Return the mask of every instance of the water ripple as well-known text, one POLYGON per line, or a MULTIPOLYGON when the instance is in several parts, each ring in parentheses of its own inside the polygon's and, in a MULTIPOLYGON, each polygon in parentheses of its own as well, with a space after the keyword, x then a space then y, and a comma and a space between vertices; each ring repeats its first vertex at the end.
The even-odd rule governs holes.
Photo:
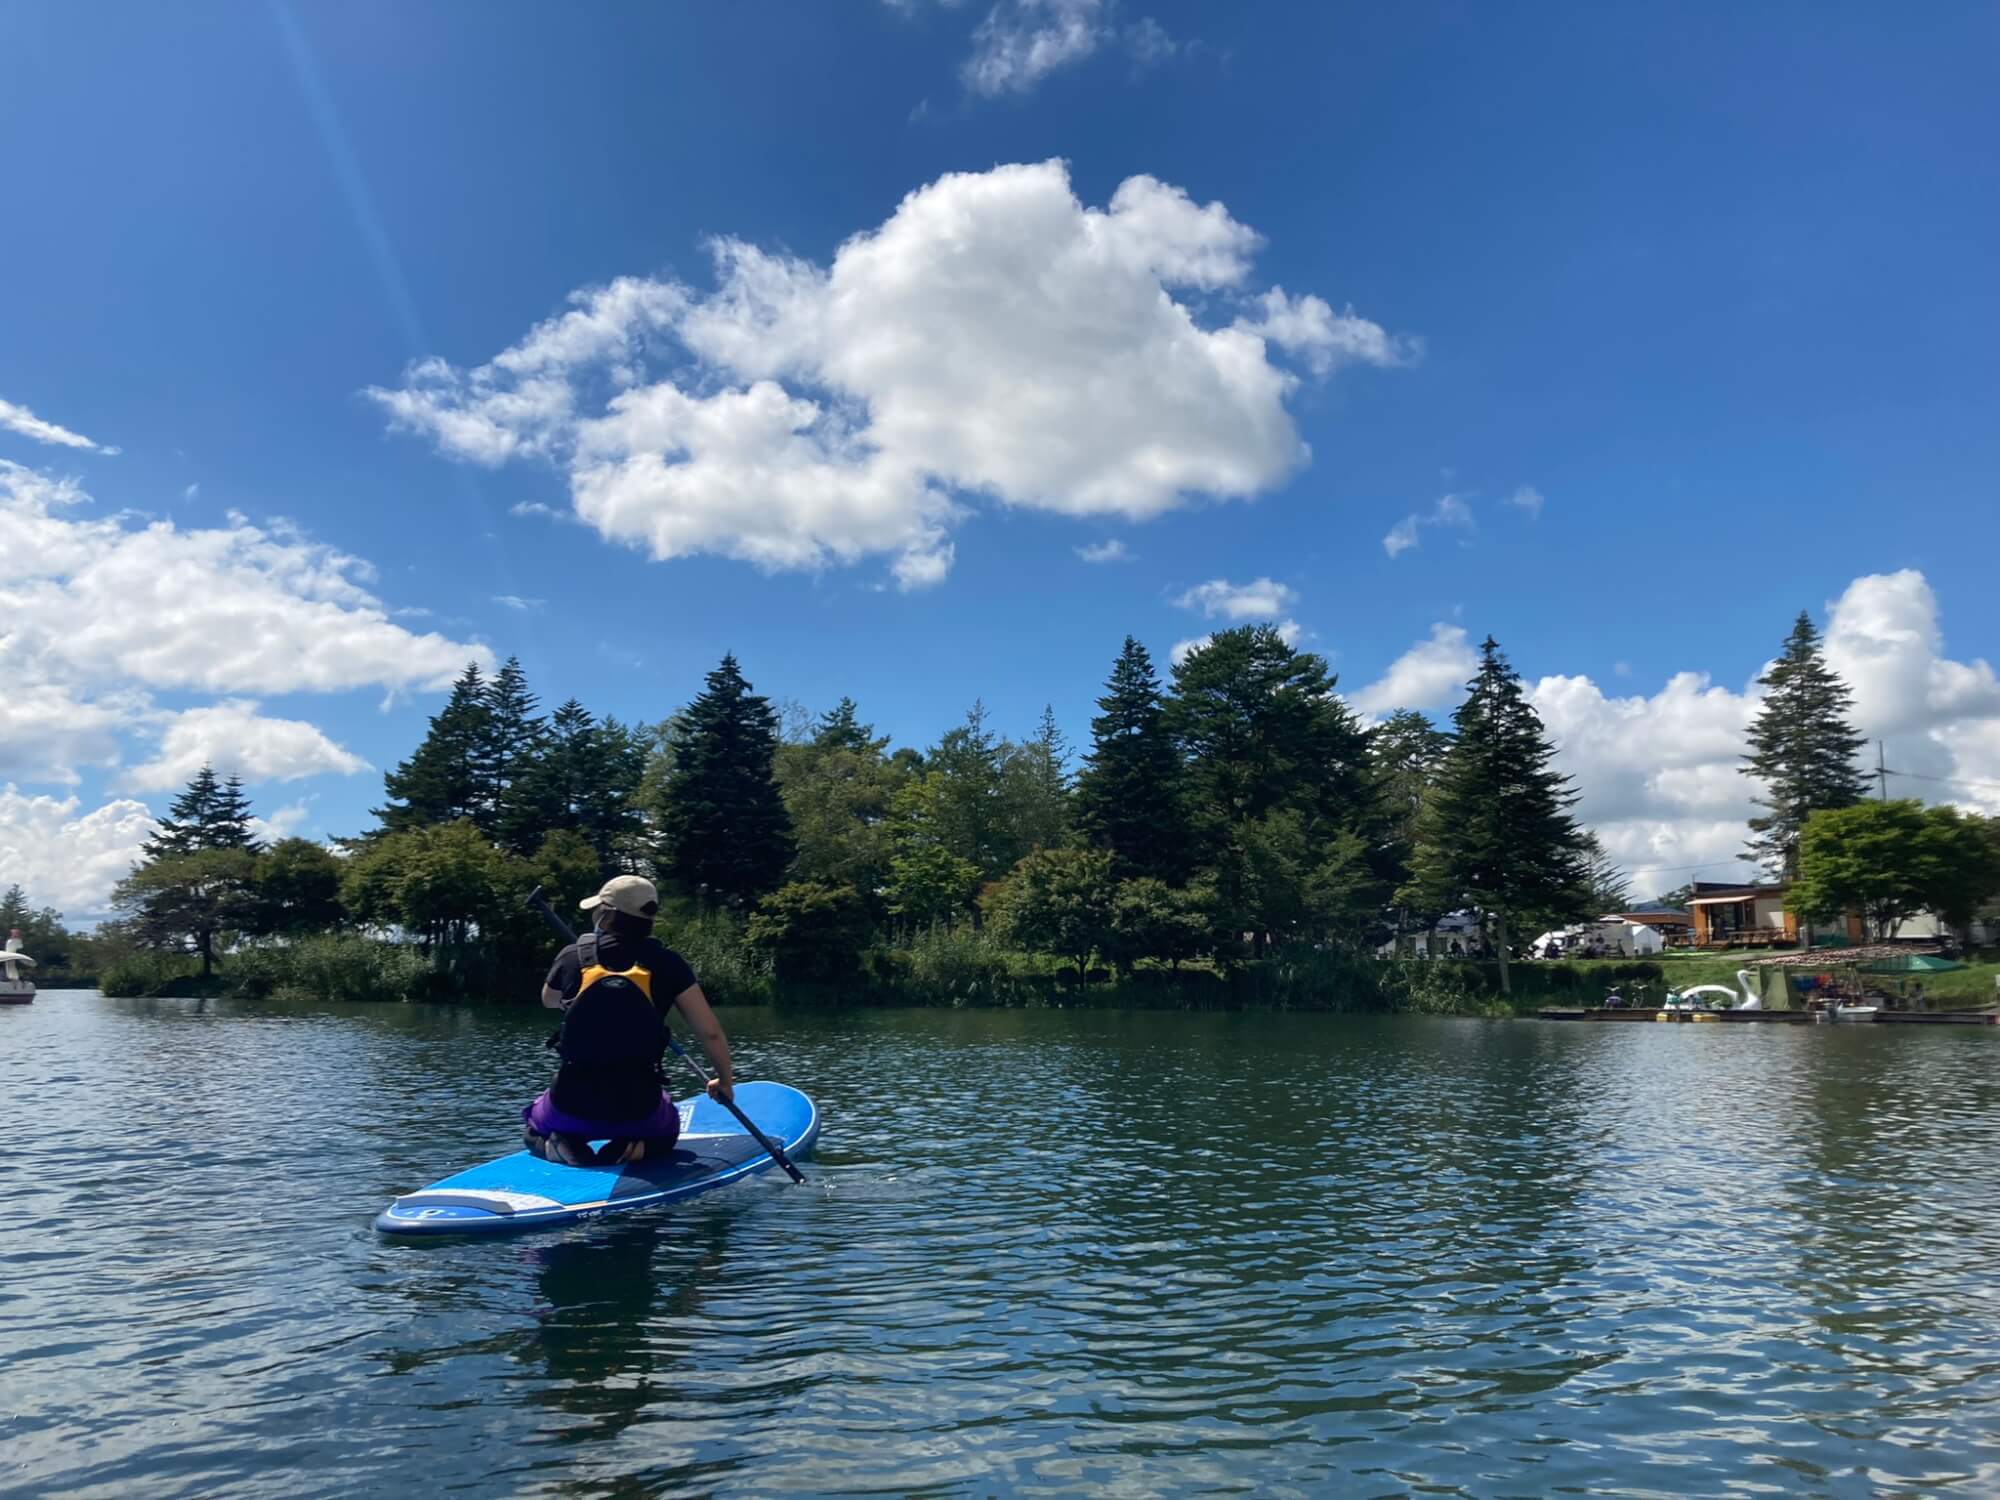
POLYGON ((0 1086, 25 1107, 0 1162, 1 1493, 91 1496, 317 1495, 424 1484, 451 1495, 1071 1494, 1991 1494, 2000 1491, 2000 1055, 1991 1032, 1605 1027, 1326 1018, 907 1013, 730 1016, 744 1059, 817 1094, 828 1130, 807 1191, 767 1179, 663 1213, 500 1243, 384 1244, 367 1227, 385 1196, 502 1149, 544 1066, 533 1015, 410 1007, 302 1011, 58 994, 0 1015, 0 1086))

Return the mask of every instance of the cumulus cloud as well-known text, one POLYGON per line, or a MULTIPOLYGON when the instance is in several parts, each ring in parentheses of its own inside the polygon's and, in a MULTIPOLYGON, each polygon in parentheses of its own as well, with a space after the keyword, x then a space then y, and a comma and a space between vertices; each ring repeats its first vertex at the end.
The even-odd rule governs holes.
POLYGON ((1073 549, 1084 562, 1095 564, 1133 560, 1134 556, 1126 547, 1122 540, 1113 538, 1100 543, 1080 545, 1073 549))
POLYGON ((115 454, 121 451, 115 448, 105 448, 83 435, 37 417, 25 406, 0 398, 0 427, 40 443, 115 454))
POLYGON ((132 768, 122 780, 126 790, 156 792, 179 788, 206 764, 222 775, 236 774, 251 782, 282 782, 325 773, 349 775, 370 769, 366 761, 339 746, 314 725, 298 720, 262 716, 256 701, 231 699, 209 706, 185 710, 171 716, 161 735, 156 756, 132 768))
POLYGON ((247 692, 336 692, 377 687, 393 694, 446 686, 466 659, 492 664, 488 649, 395 625, 367 586, 367 567, 279 522, 259 526, 236 514, 220 527, 189 530, 131 515, 88 515, 88 496, 73 482, 0 462, 0 679, 7 697, 0 719, 0 870, 73 915, 98 915, 151 824, 145 805, 122 798, 85 813, 77 801, 16 792, 20 783, 78 784, 80 768, 110 767, 112 783, 130 791, 165 791, 207 762, 257 783, 366 771, 366 763, 304 720, 266 716, 247 692), (227 692, 219 701, 169 709, 153 694, 227 692), (133 751, 137 763, 117 771, 133 751))
POLYGON ((152 812, 142 803, 127 799, 113 801, 81 814, 79 798, 24 794, 9 783, 0 787, 0 867, 9 883, 20 883, 38 905, 53 905, 73 921, 91 921, 108 914, 110 891, 138 859, 142 844, 155 828, 152 812))
POLYGON ((1103 209, 1079 203, 1061 161, 949 175, 908 195, 886 222, 848 238, 827 267, 726 237, 712 243, 716 286, 705 294, 671 281, 630 278, 573 296, 574 309, 469 371, 432 357, 412 367, 400 389, 370 388, 395 429, 427 435, 447 456, 484 465, 540 456, 566 469, 576 514, 606 537, 668 559, 707 551, 775 569, 815 569, 882 555, 904 588, 938 582, 952 561, 950 533, 976 501, 1141 521, 1201 499, 1248 499, 1282 481, 1309 459, 1286 405, 1300 378, 1271 354, 1294 353, 1309 369, 1347 359, 1394 363, 1403 344, 1311 297, 1271 303, 1247 285, 1260 237, 1226 210, 1145 175, 1125 180, 1103 209))
MULTIPOLYGON (((1691 879, 1730 879, 1751 873, 1740 860, 1756 788, 1739 770, 1749 725, 1760 703, 1761 664, 1741 691, 1714 684, 1705 674, 1677 673, 1656 695, 1613 696, 1585 676, 1547 676, 1528 692, 1557 743, 1559 766, 1577 779, 1580 818, 1599 832, 1612 856, 1630 869, 1658 870, 1637 882, 1649 892, 1691 879)), ((1853 688, 1855 728, 1884 744, 1887 764, 1909 775, 1891 779, 1890 793, 2000 813, 2000 683, 1985 660, 1961 661, 1946 656, 1934 593, 1920 572, 1858 577, 1829 608, 1825 633, 1827 661, 1853 688)))
POLYGON ((1462 497, 1455 494, 1447 494, 1440 497, 1429 513, 1412 513, 1396 524, 1383 538, 1384 550, 1392 560, 1420 545, 1420 533, 1423 528, 1449 527, 1466 533, 1476 529, 1476 522, 1472 512, 1462 497))
POLYGON ((0 461, 0 553, 9 564, 0 577, 0 617, 8 623, 0 642, 0 680, 237 692, 339 691, 373 685, 399 691, 445 687, 467 660, 492 661, 486 648, 396 626, 367 587, 367 566, 280 523, 260 527, 235 514, 222 527, 182 530, 166 520, 142 524, 78 514, 86 495, 74 484, 0 461))
POLYGON ((1186 590, 1172 601, 1179 607, 1197 611, 1209 618, 1223 618, 1236 623, 1274 618, 1295 604, 1298 596, 1292 588, 1265 576, 1245 584, 1234 584, 1222 579, 1211 580, 1186 590))
POLYGON ((1433 625, 1429 636, 1400 655, 1379 679, 1358 691, 1350 701, 1357 710, 1366 714, 1384 714, 1399 709, 1429 709, 1443 706, 1455 700, 1477 666, 1478 657, 1461 626, 1440 623, 1433 625))
POLYGON ((1388 367, 1415 363, 1421 356, 1421 341, 1411 337, 1393 336, 1376 323, 1356 315, 1351 307, 1336 314, 1328 302, 1316 296, 1291 297, 1280 287, 1273 287, 1257 302, 1257 316, 1238 320, 1238 327, 1274 343, 1303 360, 1314 375, 1325 376, 1340 364, 1358 363, 1388 367))

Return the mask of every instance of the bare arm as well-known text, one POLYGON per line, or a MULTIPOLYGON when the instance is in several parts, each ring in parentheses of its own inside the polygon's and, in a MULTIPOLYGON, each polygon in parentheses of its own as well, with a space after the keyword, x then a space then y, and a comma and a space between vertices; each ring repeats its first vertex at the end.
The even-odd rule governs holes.
POLYGON ((541 1002, 545 1007, 560 1010, 565 1008, 567 1003, 560 991, 545 984, 541 991, 541 1002))
POLYGON ((672 1004, 680 1010, 715 1066, 716 1076, 710 1087, 711 1094, 726 1101, 733 1093, 733 1068, 728 1041, 700 986, 696 983, 674 997, 672 1004))

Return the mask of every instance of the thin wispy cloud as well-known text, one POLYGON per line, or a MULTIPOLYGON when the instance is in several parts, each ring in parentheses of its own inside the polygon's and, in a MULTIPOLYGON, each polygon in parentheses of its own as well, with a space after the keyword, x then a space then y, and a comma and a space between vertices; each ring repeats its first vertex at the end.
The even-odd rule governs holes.
POLYGON ((1133 560, 1136 555, 1128 551, 1123 540, 1113 538, 1100 543, 1080 545, 1073 549, 1078 557, 1087 563, 1096 564, 1133 560))
POLYGON ((1196 611, 1211 619, 1221 618, 1236 622, 1272 619, 1294 605, 1298 597, 1295 589, 1266 577, 1261 577, 1248 583, 1236 584, 1223 579, 1214 579, 1190 588, 1171 601, 1179 607, 1196 611))
MULTIPOLYGON (((996 0, 972 32, 973 51, 960 68, 961 83, 969 94, 987 99, 1032 92, 1045 77, 1103 54, 1125 56, 1136 74, 1165 64, 1191 51, 1195 44, 1177 40, 1155 19, 1146 15, 1127 21, 1117 0, 996 0)), ((888 0, 894 9, 914 10, 909 0, 888 0)))
POLYGON ((188 484, 184 489, 182 498, 186 501, 192 501, 198 496, 200 489, 199 482, 188 484))
POLYGON ((527 597, 509 594, 491 596, 493 602, 518 612, 531 612, 541 610, 548 602, 544 599, 527 597))
POLYGON ((81 434, 40 418, 25 406, 0 398, 0 427, 40 443, 106 453, 114 456, 120 449, 108 448, 81 434))
POLYGON ((1397 523, 1382 539, 1385 551, 1392 560, 1420 545, 1422 531, 1429 528, 1445 527, 1468 533, 1476 529, 1476 521, 1470 508, 1459 495, 1447 494, 1439 498, 1429 513, 1412 513, 1397 523))
POLYGON ((1545 503, 1545 498, 1535 487, 1524 485, 1519 487, 1507 497, 1506 503, 1522 511, 1531 521, 1540 519, 1545 503))

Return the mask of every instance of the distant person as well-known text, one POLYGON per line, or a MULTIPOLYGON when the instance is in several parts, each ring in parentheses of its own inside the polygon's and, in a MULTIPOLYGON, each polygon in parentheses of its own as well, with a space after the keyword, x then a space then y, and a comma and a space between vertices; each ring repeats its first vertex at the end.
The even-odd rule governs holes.
POLYGON ((523 1111, 526 1148, 548 1160, 576 1166, 638 1162, 670 1152, 679 1134, 679 1111, 665 1087, 660 1063, 667 1046, 666 1010, 678 1007, 717 1068, 707 1092, 722 1103, 733 1099, 733 1069, 727 1040, 687 961, 651 936, 659 901, 653 883, 637 876, 618 876, 579 905, 594 914, 594 929, 558 953, 541 991, 544 1006, 564 1011, 563 1023, 552 1043, 562 1058, 553 1084, 523 1111), (600 1151, 591 1147, 593 1139, 608 1142, 600 1151))

